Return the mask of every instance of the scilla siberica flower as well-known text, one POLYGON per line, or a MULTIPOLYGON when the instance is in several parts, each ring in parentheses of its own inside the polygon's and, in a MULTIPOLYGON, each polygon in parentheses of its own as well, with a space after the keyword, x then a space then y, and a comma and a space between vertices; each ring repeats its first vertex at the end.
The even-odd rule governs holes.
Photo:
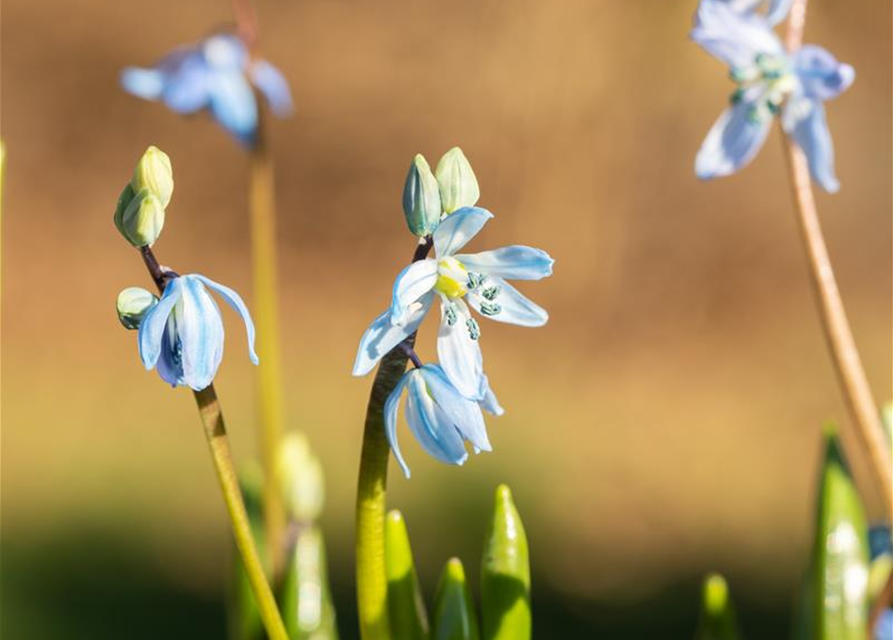
POLYGON ((201 275, 193 274, 173 278, 167 284, 161 299, 147 310, 140 321, 138 339, 141 359, 147 369, 156 368, 161 378, 173 386, 188 386, 197 392, 211 385, 222 359, 224 346, 224 328, 219 308, 205 287, 212 289, 240 314, 246 326, 250 359, 255 365, 259 361, 254 349, 255 329, 248 310, 241 298, 236 292, 201 275))
POLYGON ((468 456, 465 446, 466 441, 471 443, 475 453, 491 450, 481 409, 482 407, 495 415, 501 415, 502 411, 484 376, 485 393, 480 400, 469 399, 456 389, 441 367, 436 365, 427 364, 407 371, 386 401, 384 412, 386 435, 396 458, 406 477, 410 478, 410 471, 400 451, 396 431, 399 404, 403 391, 407 391, 405 406, 406 419, 413 433, 426 452, 439 461, 449 464, 462 465, 468 456))
POLYGON ((121 82, 124 89, 135 96, 149 100, 161 100, 172 110, 181 114, 190 114, 207 109, 223 128, 245 144, 252 145, 255 139, 258 119, 258 110, 252 85, 265 97, 274 113, 280 116, 289 115, 293 106, 287 81, 275 67, 265 60, 251 60, 242 41, 234 35, 224 33, 213 35, 197 44, 176 49, 150 69, 130 67, 122 71, 121 82))
POLYGON ((771 25, 776 25, 782 22, 786 18, 791 6, 792 0, 720 0, 737 12, 741 14, 755 14, 764 15, 767 22, 771 25))
POLYGON ((764 143, 775 115, 780 114, 783 129, 805 153, 813 177, 826 191, 835 192, 839 187, 834 168, 833 146, 825 115, 824 102, 837 96, 850 86, 856 76, 853 67, 839 62, 823 48, 807 44, 794 53, 787 53, 767 18, 760 14, 735 11, 734 2, 701 0, 691 38, 710 54, 729 65, 731 78, 738 86, 731 99, 732 104, 720 117, 708 134, 696 158, 696 173, 699 178, 706 179, 732 174, 750 162, 764 143))
POLYGON ((539 280, 552 274, 553 259, 542 250, 519 245, 473 254, 458 253, 493 216, 489 211, 476 207, 464 207, 445 217, 433 233, 435 257, 414 262, 400 273, 394 285, 391 308, 374 320, 362 338, 353 373, 358 376, 367 374, 385 354, 417 330, 436 299, 440 300, 441 318, 437 347, 440 364, 455 388, 467 398, 479 399, 485 391, 481 351, 479 346, 480 326, 470 312, 469 306, 483 316, 497 321, 530 327, 542 326, 548 321, 548 313, 509 284, 506 279, 539 280))

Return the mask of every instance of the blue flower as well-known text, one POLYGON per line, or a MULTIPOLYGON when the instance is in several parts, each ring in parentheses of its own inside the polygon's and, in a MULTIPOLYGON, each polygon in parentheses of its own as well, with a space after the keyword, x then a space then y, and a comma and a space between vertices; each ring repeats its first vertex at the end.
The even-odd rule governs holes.
POLYGON ((506 279, 537 280, 552 275, 553 259, 543 250, 517 245, 471 255, 457 253, 493 216, 483 208, 465 207, 447 216, 433 233, 435 257, 415 262, 404 269, 395 281, 391 308, 375 319, 362 338, 353 371, 358 376, 367 374, 385 354, 417 330, 436 299, 441 302, 441 319, 437 347, 440 364, 456 389, 468 398, 481 399, 484 389, 482 357, 478 341, 480 330, 477 320, 470 313, 469 306, 483 316, 502 322, 531 327, 543 326, 548 320, 547 312, 524 296, 508 283, 506 279))
POLYGON ((730 8, 741 14, 753 14, 764 15, 767 22, 771 25, 776 25, 785 20, 791 8, 792 0, 720 0, 725 2, 730 8))
POLYGON ((475 453, 492 450, 487 434, 481 407, 498 414, 501 410, 495 397, 487 384, 486 394, 487 400, 479 402, 468 398, 457 390, 440 366, 428 364, 406 372, 386 402, 384 412, 386 435, 396 458, 408 479, 410 471, 400 451, 396 433, 399 402, 405 389, 407 393, 405 405, 406 420, 415 436, 426 452, 436 459, 447 464, 462 465, 468 456, 464 442, 470 442, 475 453))
POLYGON ((823 48, 808 44, 792 54, 788 54, 766 18, 758 13, 738 13, 730 3, 719 0, 701 0, 691 38, 710 54, 729 65, 731 78, 738 86, 731 99, 731 106, 721 115, 708 134, 696 158, 696 174, 701 180, 730 175, 748 164, 755 156, 765 141, 775 115, 780 115, 783 129, 806 154, 813 178, 828 192, 838 191, 839 184, 835 174, 833 146, 825 115, 824 102, 837 96, 852 84, 856 73, 851 66, 839 62, 823 48))
POLYGON ((874 640, 890 640, 893 636, 893 609, 887 608, 881 614, 876 624, 874 634, 874 640))
POLYGON ((224 345, 224 329, 219 309, 205 287, 213 289, 234 309, 240 314, 246 326, 250 359, 255 364, 259 363, 254 348, 255 329, 247 308, 236 292, 201 275, 194 274, 177 277, 169 281, 159 302, 146 312, 140 324, 138 338, 141 359, 147 369, 156 368, 161 378, 175 387, 184 385, 199 391, 210 385, 222 360, 224 345))
POLYGON ((258 110, 252 84, 265 97, 274 113, 280 116, 289 115, 293 106, 287 81, 274 66, 263 60, 250 60, 247 50, 239 38, 230 34, 215 34, 197 44, 177 48, 152 68, 129 67, 122 72, 121 82, 124 89, 135 96, 149 100, 161 100, 171 109, 180 114, 190 114, 207 109, 221 126, 246 145, 254 144, 258 119, 258 110))

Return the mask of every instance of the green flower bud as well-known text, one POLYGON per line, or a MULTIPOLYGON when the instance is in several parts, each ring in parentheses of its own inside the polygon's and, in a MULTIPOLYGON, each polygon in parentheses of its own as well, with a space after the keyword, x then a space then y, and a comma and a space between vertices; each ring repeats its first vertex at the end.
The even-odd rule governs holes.
POLYGON ((292 431, 283 437, 281 445, 277 470, 278 478, 281 484, 284 502, 290 518, 303 523, 314 522, 320 515, 324 502, 324 482, 321 464, 310 448, 305 436, 292 431))
POLYGON ((147 312, 158 303, 158 297, 145 289, 138 287, 130 287, 121 291, 118 296, 116 305, 118 317, 122 325, 129 330, 135 330, 139 328, 142 319, 147 312))
POLYGON ((130 243, 136 247, 151 246, 160 235, 164 224, 165 210, 159 197, 145 187, 135 194, 129 184, 120 196, 115 216, 115 222, 118 229, 130 243))
POLYGON ((442 206, 445 213, 449 214, 461 208, 475 205, 480 197, 478 182, 470 164, 462 151, 459 147, 453 147, 439 161, 436 170, 436 178, 439 185, 442 206))
POLYGON ((154 146, 150 146, 143 154, 136 166, 131 184, 134 192, 138 193, 144 188, 149 189, 162 202, 162 207, 166 208, 170 201, 174 187, 170 158, 162 151, 154 146))
POLYGON ((728 585, 724 577, 716 573, 712 573, 705 578, 702 588, 702 598, 700 618, 695 640, 740 640, 741 636, 738 631, 735 611, 730 598, 728 585))
POLYGON ((440 192, 438 183, 427 162, 421 154, 417 154, 410 167, 405 183, 403 195, 403 208, 410 231, 417 236, 422 237, 432 234, 439 224, 442 214, 440 192))

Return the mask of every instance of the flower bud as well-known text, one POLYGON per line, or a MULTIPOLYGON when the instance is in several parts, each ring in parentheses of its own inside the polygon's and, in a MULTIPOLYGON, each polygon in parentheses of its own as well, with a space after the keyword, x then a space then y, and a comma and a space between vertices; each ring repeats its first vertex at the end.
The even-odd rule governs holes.
POLYGON ((124 327, 129 330, 134 330, 138 329, 143 318, 148 311, 158 303, 158 297, 143 288, 137 287, 130 287, 121 291, 118 296, 116 306, 119 320, 124 327))
POLYGON ((127 240, 136 247, 151 246, 160 235, 164 224, 165 212, 162 202, 158 196, 147 188, 144 188, 134 195, 129 184, 122 193, 116 210, 115 221, 117 227, 127 240))
POLYGON ((155 146, 150 146, 143 154, 136 166, 131 184, 134 193, 139 193, 144 187, 157 196, 161 203, 163 208, 166 208, 170 201, 174 187, 172 175, 172 169, 169 156, 155 146))
POLYGON ((427 162, 421 154, 416 154, 407 176, 403 194, 403 208, 410 231, 417 236, 422 237, 432 234, 439 224, 442 212, 440 194, 438 183, 427 162))
POLYGON ((305 436, 299 433, 291 432, 282 438, 277 470, 278 478, 281 484, 286 509, 290 517, 300 522, 313 522, 320 516, 324 502, 324 484, 321 464, 310 448, 305 436))
POLYGON ((436 170, 436 177, 439 187, 443 211, 449 215, 458 209, 475 205, 480 197, 478 182, 469 162, 459 147, 453 147, 439 161, 436 170))

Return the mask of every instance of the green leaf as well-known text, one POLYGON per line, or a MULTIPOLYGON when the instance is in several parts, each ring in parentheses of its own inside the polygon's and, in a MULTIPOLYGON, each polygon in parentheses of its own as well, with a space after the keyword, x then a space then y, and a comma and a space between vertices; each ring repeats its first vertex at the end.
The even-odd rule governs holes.
POLYGON ((696 640, 740 640, 741 636, 737 627, 737 620, 734 608, 732 604, 726 580, 720 575, 715 573, 707 576, 703 582, 701 611, 696 640))
POLYGON ((387 516, 385 534, 385 560, 388 585, 388 603, 389 619, 392 636, 401 640, 427 640, 429 631, 428 618, 413 559, 407 528, 401 513, 394 509, 387 516))
POLYGON ((472 598, 466 580, 464 568, 460 560, 452 557, 446 564, 440 578, 435 597, 432 640, 479 640, 480 636, 472 598))
POLYGON ((796 637, 802 640, 866 640, 868 636, 868 565, 869 557, 866 519, 863 507, 848 469, 834 427, 826 429, 824 458, 817 501, 815 535, 811 562, 801 595, 800 617, 796 637))
POLYGON ((496 489, 494 512, 484 543, 481 577, 483 640, 529 640, 532 632, 532 621, 530 601, 530 573, 528 544, 523 524, 514 504, 509 486, 501 485, 496 489))
MULTIPOLYGON (((233 544, 227 610, 229 639, 234 640, 263 640, 265 636, 263 624, 257 607, 254 594, 235 544, 233 544)), ((240 475, 240 484, 254 540, 261 558, 265 559, 265 541, 261 500, 262 490, 262 471, 255 465, 248 465, 240 475)))
POLYGON ((291 640, 337 640, 338 636, 335 613, 328 581, 324 536, 317 525, 305 525, 298 528, 294 544, 287 557, 287 561, 278 599, 283 620, 291 640))

